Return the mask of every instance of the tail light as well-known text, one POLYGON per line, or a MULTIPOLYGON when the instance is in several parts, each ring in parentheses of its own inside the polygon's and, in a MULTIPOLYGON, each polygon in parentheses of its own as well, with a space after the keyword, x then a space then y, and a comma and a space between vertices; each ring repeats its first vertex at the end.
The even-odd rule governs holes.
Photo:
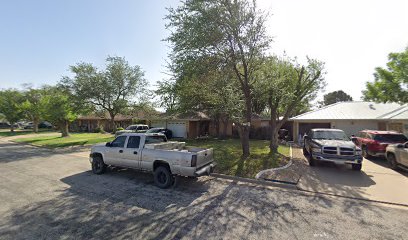
POLYGON ((191 167, 196 167, 197 165, 197 155, 192 155, 191 163, 191 167))

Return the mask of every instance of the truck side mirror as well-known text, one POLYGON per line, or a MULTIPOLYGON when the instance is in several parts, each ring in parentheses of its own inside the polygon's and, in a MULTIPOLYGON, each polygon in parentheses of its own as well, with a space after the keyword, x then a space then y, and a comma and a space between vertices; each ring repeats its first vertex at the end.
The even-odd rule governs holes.
POLYGON ((352 136, 351 139, 352 142, 356 143, 357 142, 357 138, 352 136))
POLYGON ((395 147, 400 148, 404 148, 404 145, 402 144, 397 144, 397 146, 395 147))
POLYGON ((108 142, 104 145, 107 147, 111 147, 112 146, 111 142, 108 142))

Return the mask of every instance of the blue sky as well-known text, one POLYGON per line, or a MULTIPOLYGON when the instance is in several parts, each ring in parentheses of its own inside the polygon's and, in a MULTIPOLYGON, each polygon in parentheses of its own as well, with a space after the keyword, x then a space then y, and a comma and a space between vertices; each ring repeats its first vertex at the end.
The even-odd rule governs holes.
POLYGON ((161 41, 168 33, 164 26, 165 22, 163 18, 166 13, 165 7, 176 5, 178 1, 133 1, 129 0, 102 1, 98 0, 52 1, 10 1, 0 1, 0 29, 1 33, 0 44, 0 88, 19 87, 24 83, 32 83, 36 87, 46 84, 53 84, 60 80, 61 76, 70 74, 68 70, 69 66, 81 61, 94 63, 96 66, 103 67, 105 58, 109 55, 124 56, 133 65, 140 65, 145 72, 145 77, 152 83, 166 76, 161 73, 165 70, 165 61, 168 50, 165 42, 161 41))
MULTIPOLYGON (((165 28, 166 7, 178 5, 178 0, 95 0, 43 1, 1 0, 0 8, 0 88, 20 88, 23 83, 31 83, 36 87, 46 84, 53 84, 59 81, 62 76, 70 74, 68 70, 69 66, 81 61, 94 63, 97 67, 103 67, 105 58, 109 55, 124 56, 133 65, 139 65, 145 72, 145 77, 153 86, 156 81, 166 78, 166 59, 169 49, 166 42, 162 41, 169 33, 165 28)), ((388 52, 401 51, 408 45, 408 0, 346 0, 338 1, 316 0, 258 0, 259 7, 271 13, 266 26, 270 34, 274 39, 270 52, 281 55, 284 51, 290 56, 296 56, 304 60, 306 55, 326 62, 327 84, 326 92, 342 89, 356 100, 359 100, 366 81, 373 81, 374 67, 386 65, 388 52)))

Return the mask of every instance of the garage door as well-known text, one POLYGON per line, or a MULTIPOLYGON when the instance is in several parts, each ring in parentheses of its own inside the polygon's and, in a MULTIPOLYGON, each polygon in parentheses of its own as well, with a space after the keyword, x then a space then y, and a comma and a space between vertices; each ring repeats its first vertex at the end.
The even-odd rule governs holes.
POLYGON ((187 138, 187 133, 186 126, 185 122, 168 122, 166 127, 172 131, 173 137, 180 138, 187 138))

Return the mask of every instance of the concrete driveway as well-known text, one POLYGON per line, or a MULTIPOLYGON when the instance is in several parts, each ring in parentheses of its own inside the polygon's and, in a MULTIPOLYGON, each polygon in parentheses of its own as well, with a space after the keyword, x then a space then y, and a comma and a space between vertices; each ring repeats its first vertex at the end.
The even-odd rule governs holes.
MULTIPOLYGON (((309 167, 306 173, 304 173, 298 183, 298 188, 306 191, 317 192, 341 196, 365 199, 398 204, 408 205, 408 173, 402 171, 395 171, 389 168, 385 159, 379 159, 364 159, 362 172, 353 171, 350 166, 344 166, 325 163, 320 163, 315 167, 309 167)), ((299 148, 297 151, 301 151, 299 148)))

